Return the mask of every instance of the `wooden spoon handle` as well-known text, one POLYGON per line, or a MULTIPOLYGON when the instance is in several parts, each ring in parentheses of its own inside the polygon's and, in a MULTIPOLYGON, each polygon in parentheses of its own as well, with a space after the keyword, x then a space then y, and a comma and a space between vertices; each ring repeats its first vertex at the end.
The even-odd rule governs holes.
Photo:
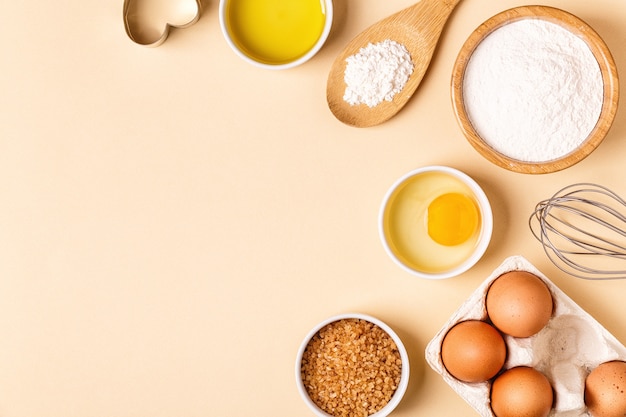
POLYGON ((391 16, 389 19, 405 25, 406 30, 419 34, 421 39, 428 39, 428 43, 435 47, 445 24, 453 10, 460 0, 423 0, 410 7, 391 16))

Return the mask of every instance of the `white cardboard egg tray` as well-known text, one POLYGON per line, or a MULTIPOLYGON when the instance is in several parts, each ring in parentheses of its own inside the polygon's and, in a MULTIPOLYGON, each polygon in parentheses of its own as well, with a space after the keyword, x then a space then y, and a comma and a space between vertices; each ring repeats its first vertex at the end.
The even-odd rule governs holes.
POLYGON ((485 297, 490 284, 503 273, 515 270, 531 272, 543 280, 551 291, 554 303, 554 313, 547 325, 538 333, 528 338, 515 338, 504 334, 508 352, 504 370, 520 365, 531 366, 545 374, 551 383, 555 394, 555 403, 550 415, 563 417, 588 416, 584 402, 584 383, 586 377, 591 370, 601 363, 615 359, 626 360, 626 348, 594 318, 579 306, 522 256, 513 256, 506 259, 471 295, 450 318, 426 347, 426 359, 430 366, 468 403, 483 417, 494 417, 490 404, 490 381, 470 384, 459 381, 448 373, 441 360, 441 344, 445 335, 456 323, 470 319, 486 320, 487 316, 485 304, 485 297))

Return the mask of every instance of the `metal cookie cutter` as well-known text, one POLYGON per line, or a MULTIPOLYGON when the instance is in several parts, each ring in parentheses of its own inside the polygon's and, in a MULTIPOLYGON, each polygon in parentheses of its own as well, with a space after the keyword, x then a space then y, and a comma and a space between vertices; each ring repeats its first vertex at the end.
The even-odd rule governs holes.
POLYGON ((125 0, 123 8, 123 18, 126 32, 130 39, 139 45, 153 47, 157 46, 164 42, 169 34, 170 28, 186 28, 197 22, 200 18, 201 0, 125 0))

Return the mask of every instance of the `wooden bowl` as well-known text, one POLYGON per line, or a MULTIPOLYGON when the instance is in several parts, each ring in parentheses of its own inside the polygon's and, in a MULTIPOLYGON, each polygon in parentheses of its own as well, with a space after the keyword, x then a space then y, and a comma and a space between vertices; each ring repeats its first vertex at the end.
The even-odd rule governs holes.
POLYGON ((546 6, 523 6, 510 9, 493 16, 481 25, 468 37, 457 58, 453 68, 451 84, 453 106, 460 128, 472 146, 486 159, 499 166, 515 172, 535 174, 555 172, 574 165, 589 155, 603 140, 613 122, 618 107, 619 85, 618 76, 615 63, 611 54, 605 43, 591 27, 576 16, 562 10, 546 6), (561 26, 585 41, 599 65, 603 83, 603 100, 598 121, 586 139, 573 151, 557 159, 538 162, 529 162, 516 159, 503 154, 492 147, 477 133, 466 110, 463 90, 465 71, 472 54, 481 42, 490 34, 503 26, 523 19, 541 19, 561 26))

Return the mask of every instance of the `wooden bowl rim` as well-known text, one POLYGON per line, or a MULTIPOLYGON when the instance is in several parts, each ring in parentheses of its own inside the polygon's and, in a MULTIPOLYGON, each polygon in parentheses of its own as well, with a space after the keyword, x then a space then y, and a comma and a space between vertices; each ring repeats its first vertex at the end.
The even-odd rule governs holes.
POLYGON ((462 47, 453 66, 451 88, 453 107, 459 126, 469 142, 482 156, 499 166, 514 172, 536 174, 551 173, 567 168, 579 162, 590 154, 603 140, 611 126, 617 112, 619 93, 619 81, 616 67, 612 54, 599 34, 585 22, 573 14, 554 7, 535 5, 515 7, 496 14, 484 22, 471 33, 462 47), (603 103, 597 123, 583 143, 570 153, 558 159, 536 162, 523 161, 512 158, 497 151, 487 144, 478 134, 473 127, 465 109, 463 93, 463 81, 466 67, 474 51, 487 36, 502 26, 521 20, 530 19, 540 19, 556 24, 568 30, 583 40, 589 47, 600 67, 603 83, 603 103))

